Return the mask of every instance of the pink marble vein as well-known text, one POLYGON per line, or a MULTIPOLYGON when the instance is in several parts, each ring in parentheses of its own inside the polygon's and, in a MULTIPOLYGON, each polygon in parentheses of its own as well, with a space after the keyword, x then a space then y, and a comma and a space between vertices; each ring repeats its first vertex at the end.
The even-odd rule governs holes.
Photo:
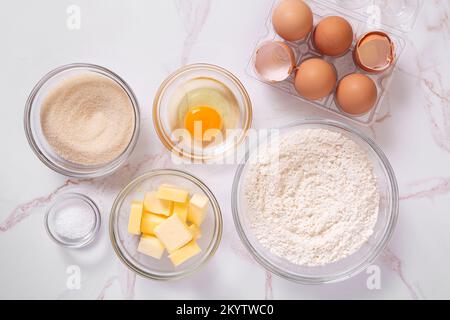
POLYGON ((235 238, 237 237, 232 237, 232 238, 230 246, 231 251, 238 257, 252 263, 256 263, 255 262, 250 254, 243 245, 239 238, 235 238))
POLYGON ((70 179, 66 180, 63 184, 59 186, 50 193, 28 201, 17 206, 0 224, 0 232, 6 232, 31 215, 35 209, 48 205, 57 195, 73 186, 83 187, 92 186, 95 188, 92 192, 101 194, 108 190, 118 191, 124 184, 129 182, 132 178, 142 170, 151 167, 168 167, 169 165, 170 155, 144 155, 136 164, 127 164, 111 175, 103 178, 95 179, 82 179, 78 180, 70 179))
POLYGON ((418 181, 410 185, 415 190, 400 196, 400 200, 409 200, 414 199, 427 198, 432 199, 437 196, 448 194, 450 193, 450 178, 445 178, 440 177, 436 178, 432 178, 418 181))
POLYGON ((394 254, 390 249, 385 249, 382 254, 381 258, 399 277, 403 283, 406 287, 412 299, 416 300, 421 298, 419 292, 419 290, 414 287, 406 278, 403 271, 402 263, 401 259, 394 254))
POLYGON ((439 147, 450 153, 450 91, 449 82, 444 77, 445 73, 449 68, 449 63, 445 56, 439 55, 435 56, 436 52, 444 51, 448 50, 448 41, 450 33, 448 10, 447 6, 441 1, 435 1, 437 5, 442 6, 442 10, 438 12, 438 16, 432 16, 428 19, 432 22, 427 24, 426 29, 430 45, 437 43, 441 44, 433 51, 429 51, 429 46, 425 45, 423 50, 419 50, 414 42, 410 41, 408 45, 412 48, 415 55, 417 74, 417 78, 424 92, 425 103, 424 110, 430 123, 433 138, 439 147))
MULTIPOLYGON (((135 295, 136 274, 123 265, 120 261, 118 266, 119 270, 118 275, 113 276, 108 279, 103 286, 97 299, 102 301, 106 295, 106 293, 111 286, 116 280, 118 282, 124 299, 133 299, 135 295)), ((130 237, 125 239, 124 245, 129 249, 129 252, 133 258, 136 258, 137 251, 136 249, 132 250, 131 248, 137 248, 137 244, 136 239, 130 237), (131 243, 135 243, 135 245, 130 247, 131 243)))
POLYGON ((33 199, 17 206, 9 215, 5 220, 0 223, 0 232, 5 232, 13 227, 19 223, 30 215, 32 210, 46 205, 59 193, 68 187, 72 185, 79 185, 80 181, 69 179, 62 184, 58 187, 52 192, 50 194, 33 199))
POLYGON ((450 153, 450 90, 444 89, 440 73, 436 70, 434 70, 434 76, 439 80, 434 82, 425 76, 423 77, 422 82, 423 86, 428 90, 429 94, 425 96, 426 102, 425 107, 425 111, 430 122, 433 137, 438 146, 444 150, 450 153), (438 107, 442 110, 436 110, 438 107), (438 120, 440 115, 441 121, 438 120))
POLYGON ((108 291, 111 287, 116 281, 119 283, 124 299, 133 299, 135 295, 136 274, 123 266, 119 266, 123 268, 119 274, 119 275, 109 277, 101 289, 99 295, 97 296, 97 300, 104 300, 108 291))
POLYGON ((272 279, 272 275, 270 272, 266 271, 265 276, 265 299, 268 300, 273 300, 273 292, 272 279))
POLYGON ((117 282, 117 276, 111 276, 106 282, 102 288, 97 298, 97 300, 104 300, 104 299, 106 295, 107 290, 113 285, 116 280, 117 282))
MULTIPOLYGON (((122 293, 125 299, 133 299, 135 294, 136 274, 121 264, 120 263, 119 270, 119 275, 118 277, 121 288, 122 293)), ((137 248, 138 246, 138 239, 134 237, 127 236, 122 238, 124 239, 123 243, 124 247, 127 248, 128 253, 132 256, 133 259, 139 260, 137 248)))
POLYGON ((121 285, 122 292, 125 299, 133 299, 135 294, 136 274, 127 268, 124 273, 119 276, 119 281, 121 285))
POLYGON ((175 3, 186 29, 187 34, 185 38, 181 55, 181 65, 185 65, 188 63, 191 52, 194 45, 198 37, 207 18, 210 9, 211 1, 209 0, 176 0, 175 3))
POLYGON ((441 10, 424 15, 421 20, 425 23, 423 30, 427 37, 425 42, 420 46, 413 38, 408 41, 408 48, 416 65, 409 63, 400 68, 401 72, 417 80, 418 85, 422 88, 424 100, 423 106, 426 117, 429 123, 432 136, 438 147, 447 152, 450 152, 450 85, 447 72, 449 68, 449 61, 444 53, 448 51, 450 35, 450 29, 449 16, 450 2, 443 0, 435 0, 433 6, 441 8, 441 10))
MULTIPOLYGON (((436 22, 427 26, 427 31, 432 32, 445 32, 450 35, 450 28, 449 17, 448 12, 443 11, 442 15, 438 20, 436 24, 436 22)), ((438 5, 440 1, 435 1, 436 5, 438 5)))
POLYGON ((388 92, 385 98, 382 106, 380 106, 384 109, 381 111, 384 111, 382 115, 377 115, 377 117, 374 122, 374 123, 369 126, 369 130, 370 130, 374 139, 378 138, 377 137, 376 126, 384 122, 390 118, 392 117, 391 110, 391 105, 389 93, 388 92))

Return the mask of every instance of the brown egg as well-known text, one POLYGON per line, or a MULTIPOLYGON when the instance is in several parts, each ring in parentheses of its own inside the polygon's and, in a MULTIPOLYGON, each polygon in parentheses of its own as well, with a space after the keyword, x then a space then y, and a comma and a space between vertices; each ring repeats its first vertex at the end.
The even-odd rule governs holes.
POLYGON ((304 61, 298 68, 294 83, 296 91, 302 96, 311 100, 318 100, 329 95, 335 87, 337 75, 334 66, 322 59, 318 58, 313 58, 304 61))
POLYGON ((310 8, 306 3, 301 0, 283 0, 275 9, 272 16, 272 22, 275 30, 279 36, 288 41, 295 41, 303 39, 311 32, 313 25, 313 16, 310 8))
POLYGON ((339 56, 345 54, 351 47, 353 40, 353 31, 351 26, 347 20, 337 16, 331 16, 323 19, 315 28, 313 36, 313 43, 317 50, 321 53, 328 56, 339 56))
POLYGON ((363 74, 350 74, 341 79, 336 90, 336 100, 340 108, 345 112, 352 115, 360 115, 366 113, 372 109, 377 100, 377 88, 373 80, 369 77, 363 74))

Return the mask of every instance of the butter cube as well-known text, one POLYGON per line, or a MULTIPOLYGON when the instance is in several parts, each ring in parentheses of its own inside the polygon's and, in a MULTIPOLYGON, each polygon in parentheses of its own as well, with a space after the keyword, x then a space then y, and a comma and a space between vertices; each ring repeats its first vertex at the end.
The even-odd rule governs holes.
POLYGON ((207 197, 203 195, 199 194, 194 194, 191 199, 189 203, 188 215, 187 220, 197 225, 198 226, 200 226, 203 221, 205 217, 208 204, 209 201, 207 197))
POLYGON ((170 201, 161 199, 157 197, 155 192, 148 192, 150 193, 146 193, 144 200, 144 207, 145 211, 148 211, 155 214, 159 214, 167 216, 170 216, 172 212, 173 207, 173 203, 170 201))
POLYGON ((158 190, 156 196, 158 199, 167 200, 180 203, 184 203, 188 200, 189 192, 185 190, 171 186, 167 185, 161 185, 158 190))
POLYGON ((142 216, 140 229, 142 233, 149 235, 154 235, 154 228, 161 223, 166 219, 164 216, 162 216, 147 212, 144 212, 142 216))
POLYGON ((193 237, 191 233, 188 229, 185 223, 176 215, 172 215, 164 221, 154 228, 154 233, 167 249, 170 253, 181 247, 190 241, 193 237))
POLYGON ((141 233, 140 228, 141 230, 141 220, 143 209, 143 203, 139 201, 132 201, 129 219, 128 228, 128 232, 131 234, 139 235, 141 233))
POLYGON ((186 222, 187 218, 188 210, 188 203, 179 203, 175 202, 173 205, 173 214, 174 214, 178 215, 183 222, 186 222))
POLYGON ((155 237, 153 236, 146 235, 142 235, 142 236, 139 243, 137 251, 157 259, 161 259, 162 256, 165 249, 161 242, 155 237))
POLYGON ((201 238, 202 234, 201 235, 201 230, 197 225, 193 224, 192 224, 188 226, 188 228, 191 233, 193 237, 193 239, 197 239, 201 238))
POLYGON ((201 252, 201 248, 198 245, 195 240, 193 240, 189 242, 189 243, 175 251, 169 254, 169 257, 174 265, 175 266, 177 266, 181 264, 201 252))

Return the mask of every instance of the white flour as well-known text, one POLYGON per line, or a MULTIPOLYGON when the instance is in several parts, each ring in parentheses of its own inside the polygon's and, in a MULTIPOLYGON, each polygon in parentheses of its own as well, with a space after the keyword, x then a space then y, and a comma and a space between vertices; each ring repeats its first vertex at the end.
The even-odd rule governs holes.
POLYGON ((244 184, 245 197, 247 201, 251 226, 256 237, 262 245, 276 255, 286 259, 295 264, 309 266, 316 266, 335 262, 357 251, 371 236, 378 216, 379 194, 376 178, 373 173, 372 164, 365 151, 354 142, 342 134, 322 129, 300 129, 281 137, 278 153, 266 146, 260 153, 260 161, 250 165, 244 184))

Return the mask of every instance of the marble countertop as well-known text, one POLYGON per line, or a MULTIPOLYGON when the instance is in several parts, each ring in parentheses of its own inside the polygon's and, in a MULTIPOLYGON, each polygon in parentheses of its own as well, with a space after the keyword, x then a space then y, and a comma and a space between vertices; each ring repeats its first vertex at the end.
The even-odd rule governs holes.
POLYGON ((390 160, 397 176, 401 200, 398 224, 391 242, 375 263, 381 270, 381 288, 369 289, 367 285, 369 274, 363 272, 351 279, 335 284, 307 286, 286 281, 268 273, 252 259, 238 238, 231 216, 230 195, 235 166, 187 165, 182 167, 207 182, 219 200, 224 216, 224 233, 219 251, 201 271, 186 279, 173 282, 150 281, 134 275, 116 257, 110 243, 107 227, 110 207, 117 192, 134 177, 153 168, 176 167, 155 134, 151 119, 152 100, 158 85, 168 74, 183 65, 195 62, 207 62, 221 65, 236 74, 248 89, 254 105, 253 127, 257 129, 276 126, 309 116, 335 117, 256 81, 244 72, 255 42, 265 21, 272 0, 226 0, 120 1, 116 0, 36 1, 17 0, 4 3, 0 15, 0 27, 2 38, 0 85, 2 101, 0 123, 2 152, 0 175, 0 298, 87 299, 210 299, 326 299, 330 298, 397 299, 450 298, 450 235, 450 64, 448 56, 450 49, 450 3, 445 0, 426 1, 414 30, 407 34, 408 43, 382 108, 382 115, 371 127, 358 127, 376 140, 390 160), (58 175, 47 168, 32 154, 25 137, 22 122, 24 104, 31 89, 44 73, 58 66, 73 62, 88 62, 103 65, 118 73, 132 86, 140 102, 142 117, 140 138, 135 152, 127 164, 113 175, 98 179, 77 180, 58 175), (56 195, 75 190, 89 194, 99 205, 103 222, 98 239, 89 247, 79 250, 63 249, 54 244, 46 234, 43 224, 44 210, 56 195), (72 4, 81 10, 81 29, 71 30, 66 24, 72 4), (81 271, 81 288, 75 289, 68 284, 74 265, 81 271))

